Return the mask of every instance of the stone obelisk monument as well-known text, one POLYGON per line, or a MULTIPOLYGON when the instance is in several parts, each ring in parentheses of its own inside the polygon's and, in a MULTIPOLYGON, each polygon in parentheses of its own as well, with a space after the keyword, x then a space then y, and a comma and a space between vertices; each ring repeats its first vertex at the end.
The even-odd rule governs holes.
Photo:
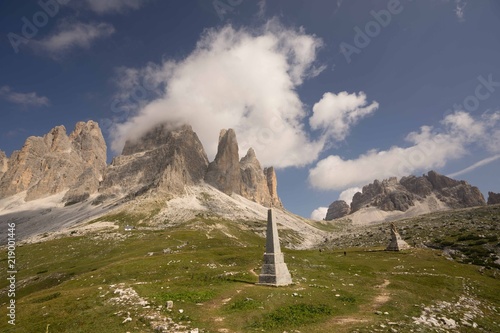
POLYGON ((264 254, 264 261, 261 273, 259 276, 259 284, 263 285, 278 286, 285 286, 293 283, 286 264, 284 261, 284 256, 280 248, 277 226, 276 222, 274 222, 272 214, 272 209, 268 209, 268 216, 266 238, 266 251, 264 254))
POLYGON ((391 240, 388 246, 387 245, 386 251, 398 251, 411 248, 410 247, 404 240, 403 240, 398 232, 394 223, 391 223, 391 240))

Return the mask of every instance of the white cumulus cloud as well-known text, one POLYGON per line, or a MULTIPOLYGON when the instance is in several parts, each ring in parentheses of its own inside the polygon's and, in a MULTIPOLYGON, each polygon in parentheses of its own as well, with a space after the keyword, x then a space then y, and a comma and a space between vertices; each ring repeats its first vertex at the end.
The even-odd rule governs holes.
POLYGON ((309 120, 312 130, 323 130, 325 134, 337 140, 343 140, 349 133, 350 128, 357 123, 361 119, 375 112, 379 105, 377 102, 367 103, 366 96, 363 92, 351 94, 345 91, 336 94, 329 92, 325 93, 320 101, 313 106, 313 115, 309 120))
MULTIPOLYGON (((303 124, 307 117, 307 112, 295 89, 306 79, 319 74, 324 67, 315 65, 317 51, 322 45, 322 41, 314 36, 306 34, 302 29, 289 29, 282 26, 274 19, 256 31, 225 26, 219 29, 210 29, 205 32, 190 55, 179 61, 166 61, 161 64, 150 64, 142 69, 120 69, 125 75, 119 96, 130 96, 133 92, 132 86, 139 82, 141 90, 150 96, 145 99, 135 98, 141 103, 131 103, 139 107, 135 114, 123 122, 115 124, 112 130, 112 150, 120 152, 126 139, 135 139, 160 122, 183 123, 191 124, 203 143, 210 158, 215 156, 219 131, 223 128, 235 128, 242 155, 250 147, 254 148, 262 164, 281 167, 306 165, 316 160, 325 143, 323 139, 311 140, 303 124)), ((121 105, 124 110, 131 105, 121 105)))
POLYGON ((311 213, 310 219, 314 220, 319 221, 323 220, 326 216, 328 209, 328 207, 320 207, 316 209, 311 213))
POLYGON ((331 155, 320 161, 309 172, 309 180, 313 187, 321 189, 340 190, 354 186, 359 186, 371 182, 375 179, 381 179, 393 176, 399 177, 426 170, 444 167, 448 162, 462 157, 468 152, 468 148, 472 145, 477 145, 488 148, 493 153, 498 152, 500 148, 489 144, 498 131, 497 123, 500 119, 500 112, 480 117, 476 119, 466 112, 460 111, 445 117, 441 122, 442 128, 438 130, 428 126, 423 126, 419 131, 408 134, 406 140, 411 144, 407 147, 400 147, 394 146, 387 150, 371 150, 355 159, 345 159, 337 155, 331 155))
POLYGON ((357 192, 362 192, 362 188, 358 187, 353 187, 345 190, 340 193, 338 200, 342 200, 346 202, 349 206, 351 204, 353 197, 357 192))

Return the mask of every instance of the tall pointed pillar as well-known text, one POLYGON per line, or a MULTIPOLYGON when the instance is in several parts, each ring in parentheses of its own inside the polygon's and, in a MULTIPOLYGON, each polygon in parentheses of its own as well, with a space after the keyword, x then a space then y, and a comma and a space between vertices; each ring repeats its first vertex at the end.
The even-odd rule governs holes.
POLYGON ((394 223, 391 223, 391 239, 389 244, 386 249, 386 251, 398 251, 408 249, 411 247, 403 240, 398 232, 394 223))
POLYGON ((280 246, 277 225, 274 221, 272 215, 272 209, 268 209, 268 216, 266 238, 266 251, 264 254, 264 261, 261 273, 259 276, 259 284, 274 286, 285 286, 293 283, 286 264, 284 261, 284 256, 281 251, 280 246))

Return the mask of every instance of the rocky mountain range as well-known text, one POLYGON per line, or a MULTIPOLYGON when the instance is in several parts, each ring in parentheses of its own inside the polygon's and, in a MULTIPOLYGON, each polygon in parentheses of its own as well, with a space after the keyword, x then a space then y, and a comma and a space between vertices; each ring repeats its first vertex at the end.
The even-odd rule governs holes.
POLYGON ((91 121, 77 123, 72 133, 68 137, 65 126, 58 126, 42 137, 31 136, 26 141, 21 150, 13 152, 8 160, 4 153, 0 151, 0 199, 22 192, 26 191, 25 200, 29 201, 66 191, 63 201, 68 202, 80 201, 86 199, 90 193, 96 192, 103 177, 106 167, 106 145, 100 129, 96 122, 91 121))
POLYGON ((78 123, 69 137, 64 126, 58 126, 42 137, 29 137, 20 151, 14 151, 9 158, 0 150, 0 200, 23 192, 25 201, 34 200, 65 192, 62 200, 67 205, 81 202, 96 194, 92 203, 96 204, 115 199, 131 199, 144 194, 157 194, 172 198, 184 194, 187 187, 205 182, 228 195, 237 194, 265 206, 282 207, 277 191, 277 180, 273 167, 262 169, 253 149, 249 149, 246 155, 240 161, 235 131, 231 129, 221 131, 219 139, 218 151, 214 161, 209 162, 203 146, 196 134, 188 124, 175 128, 167 124, 161 124, 149 131, 137 140, 126 142, 121 155, 115 157, 110 165, 106 165, 106 144, 98 124, 92 121, 78 123))
MULTIPOLYGON (((466 182, 450 178, 430 170, 426 175, 420 177, 414 176, 403 177, 399 180, 394 177, 381 181, 377 180, 363 187, 361 192, 355 194, 350 205, 342 200, 335 201, 329 206, 325 220, 331 220, 351 215, 369 209, 385 212, 397 212, 418 211, 423 213, 433 211, 486 205, 484 197, 477 187, 471 185, 466 182)), ((390 216, 385 213, 376 218, 390 216)))

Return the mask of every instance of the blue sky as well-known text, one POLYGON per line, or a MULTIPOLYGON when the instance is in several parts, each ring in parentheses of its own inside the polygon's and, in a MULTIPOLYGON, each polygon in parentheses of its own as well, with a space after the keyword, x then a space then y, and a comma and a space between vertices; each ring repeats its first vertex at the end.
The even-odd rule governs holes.
POLYGON ((256 1, 244 0, 188 1, 132 0, 44 0, 0 3, 0 148, 9 154, 21 148, 27 136, 44 134, 57 125, 65 125, 69 133, 77 121, 93 119, 99 122, 107 141, 110 159, 119 153, 125 139, 136 137, 158 122, 190 123, 200 137, 210 158, 214 158, 219 129, 231 127, 237 131, 241 157, 252 145, 263 165, 277 167, 280 196, 288 210, 307 217, 320 206, 319 217, 329 204, 340 197, 349 200, 356 188, 378 179, 409 174, 420 175, 432 169, 475 184, 486 195, 488 191, 500 191, 500 37, 500 3, 496 1, 446 0, 256 1))

